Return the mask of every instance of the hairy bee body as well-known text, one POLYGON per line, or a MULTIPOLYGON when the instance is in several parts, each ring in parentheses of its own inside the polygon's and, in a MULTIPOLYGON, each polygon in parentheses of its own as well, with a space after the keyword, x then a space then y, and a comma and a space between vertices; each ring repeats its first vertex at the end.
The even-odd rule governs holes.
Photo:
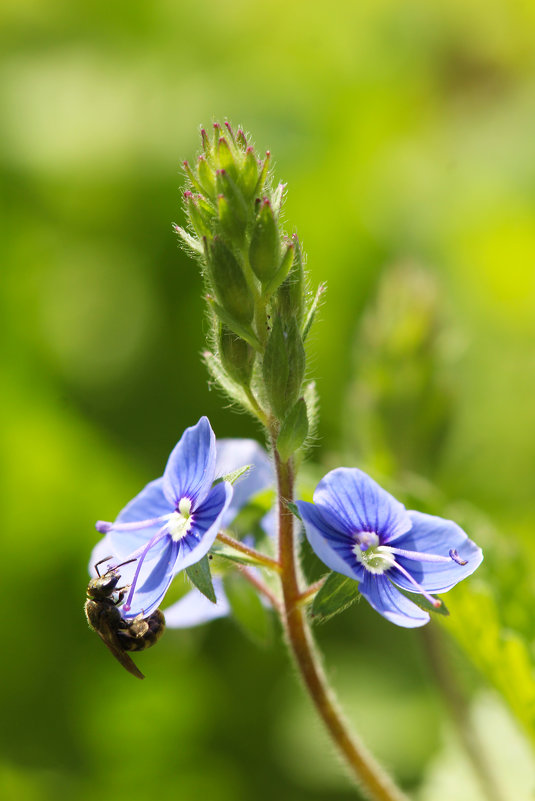
POLYGON ((142 651, 154 645, 162 635, 165 629, 165 620, 161 611, 157 610, 145 619, 140 615, 130 621, 123 619, 118 608, 124 597, 126 588, 116 588, 121 576, 115 568, 90 581, 87 590, 87 599, 85 603, 85 612, 89 625, 99 636, 117 660, 133 675, 141 679, 145 678, 128 654, 127 651, 142 651))
POLYGON ((117 636, 122 646, 125 651, 141 651, 151 647, 159 640, 165 629, 165 619, 161 610, 157 609, 150 616, 145 619, 140 615, 129 622, 122 620, 125 625, 117 629, 117 636))

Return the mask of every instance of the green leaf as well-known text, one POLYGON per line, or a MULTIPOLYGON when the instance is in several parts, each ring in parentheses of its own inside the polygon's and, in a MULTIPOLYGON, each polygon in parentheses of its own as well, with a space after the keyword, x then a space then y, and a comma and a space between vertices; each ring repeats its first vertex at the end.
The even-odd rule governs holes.
POLYGON ((427 612, 447 616, 450 614, 443 600, 438 596, 433 595, 432 597, 439 601, 441 605, 436 607, 422 595, 405 590, 396 585, 396 589, 421 609, 427 612))
POLYGON ((285 501, 285 504, 295 517, 302 521, 302 519, 297 506, 295 503, 289 501, 285 501))
POLYGON ((337 614, 343 611, 353 604, 360 596, 358 589, 358 584, 355 580, 335 572, 331 572, 324 584, 315 597, 312 606, 311 615, 314 620, 321 623, 325 622, 337 614))
POLYGON ((186 571, 188 577, 201 593, 213 603, 217 601, 212 581, 208 556, 206 554, 201 560, 187 568, 186 571))
POLYGON ((214 481, 212 487, 224 481, 234 485, 238 479, 239 479, 250 470, 254 467, 250 464, 237 469, 218 478, 214 481))
POLYGON ((262 604, 256 590, 238 573, 231 573, 224 577, 224 587, 234 618, 246 634, 255 642, 259 644, 268 644, 272 632, 271 619, 268 612, 262 604))

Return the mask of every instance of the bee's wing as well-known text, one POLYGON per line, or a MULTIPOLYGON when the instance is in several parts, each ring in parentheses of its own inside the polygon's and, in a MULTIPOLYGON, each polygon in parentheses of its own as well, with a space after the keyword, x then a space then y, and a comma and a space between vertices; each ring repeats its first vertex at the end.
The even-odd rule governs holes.
POLYGON ((137 667, 134 662, 122 647, 114 629, 105 620, 101 619, 99 628, 97 632, 106 646, 114 656, 128 672, 140 679, 146 678, 137 667))

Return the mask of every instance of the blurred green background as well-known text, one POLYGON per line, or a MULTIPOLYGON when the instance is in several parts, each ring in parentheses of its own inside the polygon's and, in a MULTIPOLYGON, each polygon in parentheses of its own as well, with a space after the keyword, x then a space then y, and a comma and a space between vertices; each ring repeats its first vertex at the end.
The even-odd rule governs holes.
MULTIPOLYGON (((527 799, 535 783, 529 738, 534 736, 535 698, 533 683, 535 388, 535 5, 521 0, 406 0, 247 3, 242 0, 132 0, 128 3, 4 0, 0 9, 0 157, 4 195, 2 276, 4 473, 2 505, 2 592, 6 609, 0 677, 1 725, 0 796, 10 801, 105 798, 165 799, 344 801, 355 796, 300 691, 279 638, 259 649, 228 619, 197 630, 170 633, 138 662, 149 678, 139 683, 120 669, 86 626, 82 611, 95 519, 111 519, 144 483, 160 474, 171 447, 185 428, 207 413, 218 436, 259 436, 253 423, 231 411, 210 387, 198 355, 203 347, 204 312, 197 267, 179 250, 170 222, 182 222, 180 162, 199 149, 198 125, 226 118, 250 131, 259 150, 271 149, 278 178, 289 183, 284 217, 305 245, 313 286, 325 279, 330 289, 310 344, 311 375, 317 379, 323 417, 313 459, 325 466, 364 464, 408 502, 439 513, 452 509, 487 550, 479 578, 449 593, 448 670, 459 678, 489 761, 516 767, 500 777, 505 798, 527 799)), ((408 790, 424 801, 483 799, 453 731, 427 661, 421 632, 396 629, 361 604, 318 631, 335 686, 362 735, 408 790)))

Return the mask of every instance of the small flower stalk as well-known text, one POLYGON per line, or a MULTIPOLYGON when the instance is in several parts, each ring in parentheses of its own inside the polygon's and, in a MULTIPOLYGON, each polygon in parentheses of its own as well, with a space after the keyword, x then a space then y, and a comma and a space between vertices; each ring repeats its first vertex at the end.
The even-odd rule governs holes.
POLYGON ((408 509, 357 467, 333 469, 319 483, 310 502, 295 498, 296 472, 317 421, 317 400, 314 383, 307 380, 307 337, 326 288, 322 283, 313 297, 308 291, 304 256, 296 234, 287 235, 279 220, 286 186, 273 180, 270 153, 259 157, 245 132, 226 123, 201 132, 202 149, 194 165, 183 162, 188 184, 183 196, 187 227, 174 226, 183 244, 200 261, 210 322, 209 347, 203 356, 212 377, 236 405, 252 414, 262 425, 270 453, 253 440, 217 440, 206 416, 184 431, 170 455, 162 476, 149 482, 111 522, 97 521, 96 528, 103 536, 90 558, 93 578, 88 589, 88 620, 116 657, 132 674, 142 676, 125 651, 149 647, 163 631, 163 604, 168 628, 182 629, 233 615, 257 640, 269 615, 279 614, 297 668, 317 712, 365 796, 376 801, 407 800, 349 729, 334 699, 313 642, 310 622, 330 619, 362 596, 387 621, 409 629, 429 623, 431 613, 447 613, 438 593, 446 592, 475 571, 483 559, 480 549, 455 522, 408 509), (305 537, 325 568, 323 577, 307 585, 296 556, 299 537, 305 537), (180 599, 164 600, 175 578, 184 572, 192 585, 180 599))

